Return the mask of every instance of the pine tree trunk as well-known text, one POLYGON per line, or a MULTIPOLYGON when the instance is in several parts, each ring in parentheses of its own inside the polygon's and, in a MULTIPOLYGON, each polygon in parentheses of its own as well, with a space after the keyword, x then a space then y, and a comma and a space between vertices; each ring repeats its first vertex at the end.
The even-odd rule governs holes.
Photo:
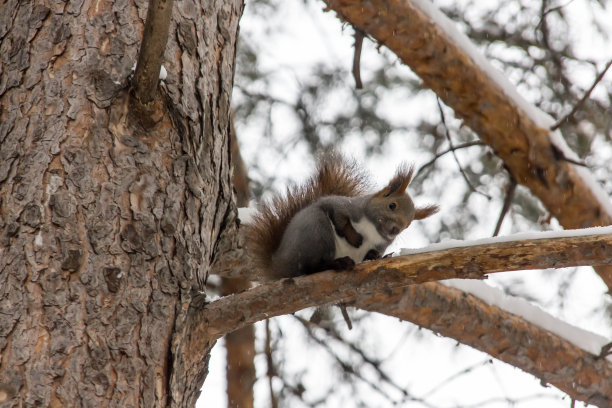
POLYGON ((165 61, 168 77, 159 94, 165 108, 152 129, 144 130, 129 112, 128 77, 137 58, 147 4, 143 1, 9 2, 0 8, 0 312, 0 384, 11 406, 69 406, 116 407, 193 406, 207 370, 209 343, 195 354, 186 356, 182 345, 188 336, 190 313, 222 239, 232 233, 231 190, 229 164, 229 107, 233 76, 237 27, 242 8, 242 1, 197 2, 185 0, 175 3, 165 61), (183 370, 185 358, 191 361, 190 370, 183 370))

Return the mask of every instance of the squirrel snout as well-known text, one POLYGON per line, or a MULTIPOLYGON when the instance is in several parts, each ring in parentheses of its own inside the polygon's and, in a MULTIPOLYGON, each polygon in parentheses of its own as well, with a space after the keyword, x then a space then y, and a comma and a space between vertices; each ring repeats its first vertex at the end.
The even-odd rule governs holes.
POLYGON ((391 231, 389 231, 391 235, 396 236, 398 233, 399 235, 400 230, 397 226, 393 226, 390 230, 391 231))

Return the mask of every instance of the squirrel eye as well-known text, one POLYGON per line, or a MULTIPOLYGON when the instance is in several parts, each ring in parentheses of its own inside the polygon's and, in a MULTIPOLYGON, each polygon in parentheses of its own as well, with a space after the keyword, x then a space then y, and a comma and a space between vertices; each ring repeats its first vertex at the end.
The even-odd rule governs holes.
POLYGON ((392 202, 389 204, 389 208, 392 210, 395 210, 397 206, 398 205, 394 202, 392 202))

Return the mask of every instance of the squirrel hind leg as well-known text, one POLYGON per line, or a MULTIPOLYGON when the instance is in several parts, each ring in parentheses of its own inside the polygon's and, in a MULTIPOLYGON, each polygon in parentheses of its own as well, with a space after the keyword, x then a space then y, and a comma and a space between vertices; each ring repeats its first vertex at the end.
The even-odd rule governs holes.
POLYGON ((326 265, 334 259, 335 247, 334 234, 332 225, 326 214, 316 206, 309 206, 298 213, 289 224, 278 249, 272 257, 274 264, 274 276, 279 277, 292 277, 314 273, 327 269, 326 265))

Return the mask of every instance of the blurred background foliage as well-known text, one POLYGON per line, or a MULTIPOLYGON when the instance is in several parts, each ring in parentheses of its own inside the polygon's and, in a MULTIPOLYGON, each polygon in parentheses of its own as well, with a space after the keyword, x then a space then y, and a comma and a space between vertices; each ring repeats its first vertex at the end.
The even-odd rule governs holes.
MULTIPOLYGON (((440 106, 434 93, 422 87, 420 79, 391 52, 366 38, 361 58, 362 89, 357 89, 351 72, 353 59, 353 28, 343 23, 319 1, 247 0, 241 27, 233 101, 237 134, 248 169, 255 203, 289 183, 298 182, 312 171, 315 153, 333 146, 363 162, 379 185, 387 180, 401 161, 413 162, 420 172, 409 188, 417 203, 439 203, 443 209, 439 215, 410 227, 401 237, 397 246, 420 246, 449 239, 475 239, 492 235, 511 181, 501 162, 445 105, 440 106)), ((372 315, 353 311, 355 330, 348 332, 339 313, 332 311, 328 326, 314 330, 304 323, 310 313, 273 320, 265 331, 258 327, 259 350, 269 349, 274 362, 273 376, 261 375, 261 381, 272 384, 279 406, 328 406, 330 395, 343 395, 344 406, 373 406, 357 383, 383 397, 374 406, 390 406, 410 402, 413 406, 526 406, 546 400, 546 406, 570 406, 558 391, 533 385, 529 395, 505 385, 493 396, 457 399, 456 405, 436 401, 437 389, 413 394, 407 391, 414 380, 402 381, 394 377, 393 349, 422 348, 423 338, 437 356, 457 349, 447 338, 431 346, 433 336, 405 323, 374 322, 372 315), (318 393, 307 392, 311 361, 301 362, 291 353, 297 343, 338 376, 333 383, 342 385, 342 390, 322 386, 318 393), (372 328, 381 325, 393 332, 391 350, 380 346, 382 333, 372 328), (295 333, 308 340, 295 340, 295 333)), ((435 0, 435 4, 442 9, 512 83, 523 97, 559 121, 578 104, 612 56, 612 7, 608 1, 491 0, 486 2, 435 0)), ((610 337, 611 303, 602 284, 589 268, 574 269, 513 274, 490 279, 492 284, 538 304, 563 319, 610 337)), ((561 122, 560 128, 569 146, 574 150, 612 197, 612 73, 607 74, 573 116, 561 122)), ((561 228, 526 188, 518 185, 500 234, 561 228)), ((454 368, 445 368, 443 377, 486 370, 501 381, 502 363, 492 363, 486 356, 470 350, 471 360, 458 357, 454 368)), ((401 373, 399 378, 410 377, 411 370, 401 373)), ((258 374, 270 370, 259 367, 258 374)))

